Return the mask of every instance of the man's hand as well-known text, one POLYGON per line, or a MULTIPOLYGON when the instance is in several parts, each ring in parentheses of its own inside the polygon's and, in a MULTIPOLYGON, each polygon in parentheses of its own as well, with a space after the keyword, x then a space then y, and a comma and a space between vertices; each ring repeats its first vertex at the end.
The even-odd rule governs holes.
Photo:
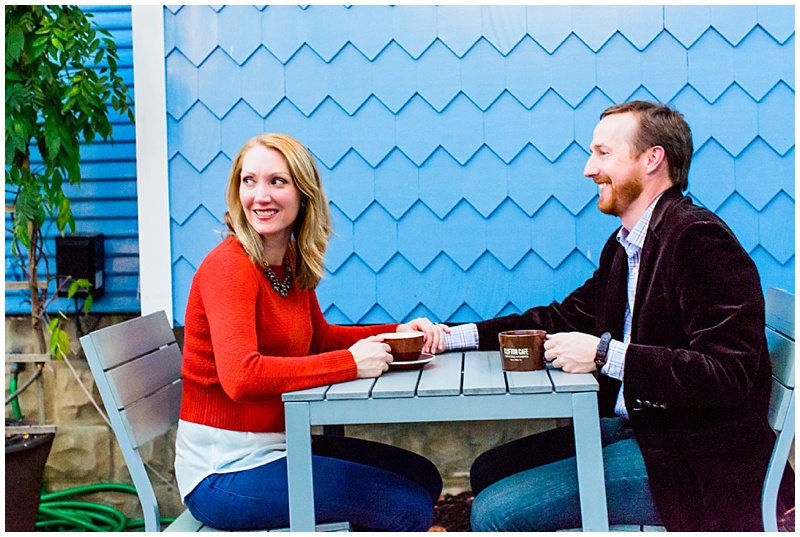
POLYGON ((599 338, 592 335, 576 332, 549 334, 544 345, 545 351, 545 359, 564 371, 570 373, 586 373, 596 371, 596 365, 594 360, 599 342, 599 338))
POLYGON ((446 351, 444 332, 450 332, 450 328, 443 324, 435 324, 426 318, 417 318, 407 323, 401 324, 397 327, 396 332, 420 331, 424 333, 424 344, 422 352, 428 354, 436 354, 446 351))

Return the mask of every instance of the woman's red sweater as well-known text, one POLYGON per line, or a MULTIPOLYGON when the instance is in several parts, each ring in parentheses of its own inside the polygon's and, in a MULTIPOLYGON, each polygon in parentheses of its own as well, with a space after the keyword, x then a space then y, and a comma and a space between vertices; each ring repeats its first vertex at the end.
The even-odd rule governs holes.
MULTIPOLYGON (((327 324, 313 290, 299 290, 295 282, 285 299, 275 292, 265 274, 248 257, 236 238, 228 237, 208 254, 196 272, 189 294, 186 313, 182 372, 183 392, 180 416, 182 420, 223 429, 253 432, 283 432, 285 428, 282 393, 356 378, 357 370, 352 354, 347 350, 353 343, 370 335, 396 331, 397 324, 362 327, 346 327, 327 324)), ((284 278, 283 267, 273 267, 279 279, 284 278)))

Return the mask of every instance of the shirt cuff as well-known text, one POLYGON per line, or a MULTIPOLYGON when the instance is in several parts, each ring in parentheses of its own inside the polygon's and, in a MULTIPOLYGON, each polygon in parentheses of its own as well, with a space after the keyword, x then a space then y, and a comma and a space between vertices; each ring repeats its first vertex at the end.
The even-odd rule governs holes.
POLYGON ((450 332, 445 334, 445 343, 447 351, 456 350, 469 350, 478 348, 479 338, 477 327, 475 323, 470 323, 451 328, 450 332))
POLYGON ((614 340, 611 340, 609 346, 607 357, 607 361, 601 369, 601 372, 607 376, 620 380, 624 380, 624 367, 625 357, 628 346, 628 344, 614 340))

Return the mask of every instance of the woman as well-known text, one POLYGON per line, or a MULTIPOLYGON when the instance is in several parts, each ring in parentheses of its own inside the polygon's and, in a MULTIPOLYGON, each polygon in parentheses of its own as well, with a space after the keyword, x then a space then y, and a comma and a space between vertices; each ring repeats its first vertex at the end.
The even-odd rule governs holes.
MULTIPOLYGON (((216 529, 238 530, 273 528, 288 526, 288 499, 285 454, 284 414, 281 393, 358 378, 377 377, 389 368, 389 347, 375 336, 383 332, 419 330, 425 333, 425 353, 444 350, 444 327, 419 318, 408 323, 365 327, 330 326, 323 317, 314 290, 323 275, 323 257, 331 231, 328 204, 313 157, 299 141, 282 134, 265 134, 247 141, 234 161, 226 192, 228 237, 208 254, 194 276, 186 310, 183 373, 183 398, 176 442, 176 476, 183 501, 196 519, 216 529)), ((350 521, 356 528, 392 531, 425 531, 431 526, 433 506, 441 493, 442 481, 434 465, 425 458, 391 446, 351 438, 319 436, 312 439, 316 518, 318 522, 350 521)))

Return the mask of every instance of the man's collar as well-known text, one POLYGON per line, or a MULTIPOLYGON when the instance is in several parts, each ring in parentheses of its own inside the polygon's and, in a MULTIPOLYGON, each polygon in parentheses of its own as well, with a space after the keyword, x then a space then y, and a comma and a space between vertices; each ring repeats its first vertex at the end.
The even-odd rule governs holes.
POLYGON ((637 247, 640 251, 643 247, 645 238, 647 234, 648 228, 656 206, 661 197, 662 197, 666 191, 660 194, 651 202, 633 228, 629 232, 625 227, 621 227, 617 235, 617 239, 628 252, 630 246, 637 247))
POLYGON ((674 185, 662 193, 660 201, 655 208, 651 219, 650 228, 657 231, 662 222, 667 209, 670 206, 684 197, 680 187, 676 185, 674 185))

